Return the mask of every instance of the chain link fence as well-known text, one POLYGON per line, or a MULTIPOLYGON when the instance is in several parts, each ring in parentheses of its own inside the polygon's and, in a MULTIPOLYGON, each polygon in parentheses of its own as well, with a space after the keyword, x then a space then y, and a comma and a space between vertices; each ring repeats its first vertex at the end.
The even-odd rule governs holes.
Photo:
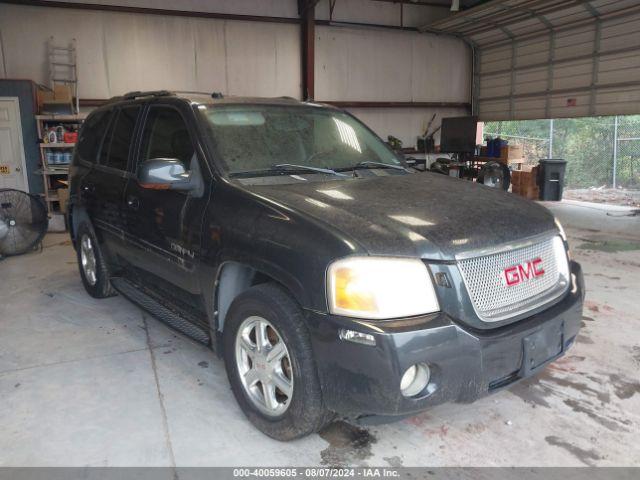
POLYGON ((535 164, 542 158, 560 158, 568 161, 565 179, 566 187, 571 189, 618 188, 640 190, 640 115, 635 116, 599 117, 568 119, 491 122, 485 124, 485 136, 499 136, 513 144, 522 144, 527 163, 535 164))
POLYGON ((630 189, 640 189, 640 116, 630 116, 628 117, 618 117, 617 140, 616 171, 615 173, 616 185, 630 189))

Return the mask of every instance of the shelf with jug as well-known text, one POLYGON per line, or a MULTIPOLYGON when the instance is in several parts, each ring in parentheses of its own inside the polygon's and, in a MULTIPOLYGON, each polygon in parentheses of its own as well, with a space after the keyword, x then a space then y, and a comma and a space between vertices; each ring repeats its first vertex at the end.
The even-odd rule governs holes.
POLYGON ((71 162, 74 148, 76 144, 79 130, 86 116, 87 115, 36 115, 38 137, 41 156, 40 168, 35 172, 43 176, 44 198, 46 202, 49 214, 63 213, 57 190, 61 188, 65 188, 64 183, 68 176, 69 166, 71 162))

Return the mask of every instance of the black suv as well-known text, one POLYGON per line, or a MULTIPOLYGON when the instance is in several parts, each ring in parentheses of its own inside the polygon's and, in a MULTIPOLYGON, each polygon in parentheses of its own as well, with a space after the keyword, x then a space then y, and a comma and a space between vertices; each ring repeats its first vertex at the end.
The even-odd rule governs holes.
POLYGON ((365 421, 401 418, 447 401, 468 402, 531 375, 567 351, 579 331, 584 291, 580 266, 571 260, 564 233, 548 209, 495 189, 431 173, 418 173, 364 125, 342 109, 290 99, 223 98, 219 95, 135 92, 111 100, 91 113, 82 127, 71 170, 70 222, 85 290, 98 299, 120 292, 173 327, 210 346, 224 358, 230 384, 240 406, 254 425, 270 436, 284 441, 316 431, 335 417, 365 421))

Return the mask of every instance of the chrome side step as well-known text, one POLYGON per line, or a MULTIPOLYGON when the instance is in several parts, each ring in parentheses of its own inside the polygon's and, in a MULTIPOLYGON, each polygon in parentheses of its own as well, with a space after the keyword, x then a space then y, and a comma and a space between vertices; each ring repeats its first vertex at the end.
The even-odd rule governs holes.
POLYGON ((111 283, 114 289, 144 309, 163 322, 195 340, 208 345, 210 342, 210 337, 206 330, 196 325, 183 316, 171 310, 163 305, 132 283, 122 278, 112 278, 111 283))

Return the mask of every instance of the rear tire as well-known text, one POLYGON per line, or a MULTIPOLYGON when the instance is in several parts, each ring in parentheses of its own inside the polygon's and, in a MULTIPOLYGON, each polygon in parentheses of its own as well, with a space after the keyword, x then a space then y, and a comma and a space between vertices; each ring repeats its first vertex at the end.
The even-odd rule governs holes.
POLYGON ((226 317, 223 338, 225 366, 232 390, 239 405, 252 424, 268 436, 283 441, 295 439, 318 431, 332 420, 332 415, 324 406, 315 361, 301 308, 284 290, 275 284, 268 283, 252 287, 238 296, 233 302, 226 317), (274 347, 281 342, 285 345, 278 347, 286 356, 277 367, 270 366, 267 353, 277 351, 274 347), (279 379, 282 389, 277 385, 270 403, 267 399, 268 386, 276 373, 271 373, 273 368, 282 374, 279 379), (266 339, 261 357, 258 339, 259 335, 266 339), (262 325, 266 334, 259 334, 258 325, 262 325))
POLYGON ((116 294, 110 284, 108 268, 100 247, 99 243, 92 229, 85 221, 78 226, 76 238, 76 249, 78 264, 82 281, 85 289, 93 298, 107 298, 116 294))

